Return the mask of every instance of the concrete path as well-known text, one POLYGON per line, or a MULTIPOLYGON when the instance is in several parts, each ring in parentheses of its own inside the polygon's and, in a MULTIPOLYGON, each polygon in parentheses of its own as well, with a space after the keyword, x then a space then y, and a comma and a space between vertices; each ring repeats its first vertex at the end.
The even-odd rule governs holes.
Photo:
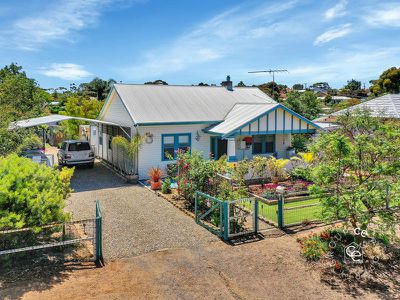
POLYGON ((83 168, 76 168, 72 181, 72 186, 75 191, 69 199, 67 210, 72 212, 74 219, 90 218, 94 216, 96 198, 100 201, 104 219, 103 227, 104 245, 104 255, 106 260, 112 260, 116 258, 129 257, 161 249, 198 247, 210 242, 219 241, 217 237, 198 225, 190 218, 166 201, 139 185, 129 185, 121 178, 97 161, 93 169, 83 168))

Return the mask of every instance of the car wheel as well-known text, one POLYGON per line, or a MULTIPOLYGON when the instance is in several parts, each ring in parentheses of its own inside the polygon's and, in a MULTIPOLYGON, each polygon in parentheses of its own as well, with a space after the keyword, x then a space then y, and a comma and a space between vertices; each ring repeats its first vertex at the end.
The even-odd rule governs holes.
POLYGON ((94 166, 94 162, 90 163, 88 165, 89 168, 93 168, 94 166))

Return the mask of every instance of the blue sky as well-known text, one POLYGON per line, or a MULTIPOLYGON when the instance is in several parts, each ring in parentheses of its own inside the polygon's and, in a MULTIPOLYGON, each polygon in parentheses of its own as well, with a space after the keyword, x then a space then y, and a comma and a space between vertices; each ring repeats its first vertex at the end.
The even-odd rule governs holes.
POLYGON ((172 84, 220 83, 228 73, 236 84, 241 79, 247 84, 257 84, 272 80, 267 74, 248 74, 248 71, 270 68, 286 68, 290 73, 277 74, 276 82, 288 84, 327 81, 334 87, 341 87, 347 80, 354 78, 368 85, 368 81, 377 77, 388 67, 400 65, 400 1, 352 0, 304 0, 272 1, 204 0, 200 1, 172 0, 4 0, 0 4, 0 65, 18 62, 44 88, 54 87, 89 81, 95 76, 106 79, 111 78, 128 83, 142 83, 149 80, 162 79, 172 84))

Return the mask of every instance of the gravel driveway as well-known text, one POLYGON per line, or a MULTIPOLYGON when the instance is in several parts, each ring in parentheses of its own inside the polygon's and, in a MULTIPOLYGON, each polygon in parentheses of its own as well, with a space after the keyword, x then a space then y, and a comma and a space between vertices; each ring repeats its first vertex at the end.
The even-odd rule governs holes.
POLYGON ((75 191, 68 200, 67 210, 72 212, 74 219, 90 218, 94 216, 96 199, 100 200, 103 216, 103 223, 104 255, 106 260, 112 260, 116 258, 129 257, 157 250, 169 248, 184 248, 197 247, 213 241, 218 241, 218 238, 200 226, 195 224, 194 220, 183 213, 166 201, 140 185, 129 185, 121 178, 97 161, 93 169, 81 168, 76 168, 71 184, 75 191))

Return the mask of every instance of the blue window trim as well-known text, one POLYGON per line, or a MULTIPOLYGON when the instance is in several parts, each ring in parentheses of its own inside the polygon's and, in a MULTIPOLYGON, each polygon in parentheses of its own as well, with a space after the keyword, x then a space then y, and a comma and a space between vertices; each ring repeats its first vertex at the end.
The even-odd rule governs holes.
MULTIPOLYGON (((254 148, 252 145, 252 154, 255 155, 260 155, 274 153, 276 149, 276 135, 274 134, 270 134, 268 135, 261 135, 262 139, 261 143, 262 145, 262 152, 260 153, 254 153, 254 148), (271 136, 273 137, 273 141, 272 141, 274 146, 272 147, 274 148, 272 152, 267 152, 266 149, 266 136, 271 136)), ((254 139, 254 137, 259 135, 254 135, 252 137, 254 141, 254 139)), ((254 142, 253 141, 253 146, 254 144, 254 142)))
POLYGON ((189 141, 188 144, 189 149, 191 149, 191 133, 177 133, 173 134, 162 134, 161 137, 161 161, 174 161, 176 158, 176 152, 179 148, 179 137, 182 136, 188 136, 189 141), (164 137, 172 137, 170 136, 174 137, 174 158, 172 159, 165 159, 164 156, 164 137))

